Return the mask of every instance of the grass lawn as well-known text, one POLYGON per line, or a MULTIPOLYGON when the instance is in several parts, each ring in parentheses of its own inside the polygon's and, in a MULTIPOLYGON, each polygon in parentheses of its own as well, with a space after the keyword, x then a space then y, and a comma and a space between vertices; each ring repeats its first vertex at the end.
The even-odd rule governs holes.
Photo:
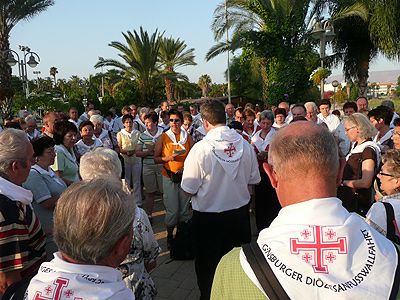
MULTIPOLYGON (((380 103, 384 100, 389 98, 376 98, 374 99, 370 99, 369 101, 369 105, 370 109, 372 109, 380 105, 380 103)), ((395 111, 398 112, 400 111, 400 98, 393 98, 389 100, 392 100, 394 102, 395 106, 395 111)))

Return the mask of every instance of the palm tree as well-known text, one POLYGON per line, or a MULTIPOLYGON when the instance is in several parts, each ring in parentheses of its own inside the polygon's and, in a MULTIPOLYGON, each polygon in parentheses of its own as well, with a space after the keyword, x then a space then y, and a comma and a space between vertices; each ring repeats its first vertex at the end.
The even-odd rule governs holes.
POLYGON ((53 77, 54 87, 57 85, 56 76, 56 75, 58 72, 57 68, 53 66, 53 67, 50 68, 49 72, 50 76, 52 76, 53 77))
POLYGON ((3 115, 7 115, 11 109, 12 97, 13 93, 11 87, 11 68, 6 62, 7 54, 7 50, 9 50, 10 43, 9 41, 10 33, 14 26, 21 21, 25 21, 29 20, 40 13, 46 10, 50 6, 54 5, 54 0, 15 0, 11 1, 0 1, 0 103, 3 115))
POLYGON ((121 52, 117 55, 123 59, 124 63, 114 59, 106 59, 98 61, 94 67, 97 68, 104 66, 111 66, 121 70, 124 78, 128 80, 135 80, 139 87, 141 94, 142 101, 151 105, 154 99, 156 79, 159 75, 157 67, 158 57, 160 45, 160 35, 157 29, 151 36, 140 26, 140 34, 134 30, 133 33, 129 31, 123 34, 126 44, 116 41, 111 42, 109 45, 121 52))
POLYGON ((163 68, 162 75, 164 78, 167 101, 173 100, 174 94, 174 82, 178 79, 187 81, 188 80, 187 76, 176 72, 176 69, 183 66, 196 65, 194 61, 194 48, 186 49, 187 46, 183 40, 171 38, 162 38, 161 40, 159 52, 159 58, 161 65, 163 68))
POLYGON ((378 1, 372 1, 336 0, 334 1, 328 1, 328 13, 333 16, 336 36, 333 42, 333 50, 337 53, 335 56, 335 63, 343 63, 343 72, 346 80, 353 80, 358 82, 359 90, 359 95, 366 96, 367 92, 367 82, 370 62, 380 53, 389 59, 400 59, 400 20, 398 14, 400 10, 400 3, 398 0, 378 1))
POLYGON ((281 88, 294 91, 299 88, 298 84, 304 84, 304 76, 293 75, 291 80, 282 80, 290 74, 295 74, 299 72, 298 68, 301 55, 313 53, 312 49, 308 40, 308 25, 318 6, 309 5, 316 0, 227 0, 216 7, 214 14, 214 19, 211 27, 214 32, 214 36, 217 42, 207 53, 206 60, 209 60, 224 52, 242 49, 246 59, 253 60, 252 65, 257 64, 259 69, 257 72, 262 79, 263 98, 266 99, 268 90, 275 85, 274 81, 286 86, 281 88), (231 40, 224 41, 226 30, 232 31, 231 40), (270 73, 275 73, 275 78, 269 78, 270 73), (288 71, 291 67, 294 71, 288 71))
POLYGON ((208 97, 209 92, 211 87, 211 83, 212 83, 210 76, 206 74, 200 76, 198 82, 198 86, 201 88, 202 92, 202 97, 208 97))

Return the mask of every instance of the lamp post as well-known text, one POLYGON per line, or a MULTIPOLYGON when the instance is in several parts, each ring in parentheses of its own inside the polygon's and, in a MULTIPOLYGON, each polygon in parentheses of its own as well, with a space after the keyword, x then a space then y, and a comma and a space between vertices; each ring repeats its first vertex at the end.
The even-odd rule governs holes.
MULTIPOLYGON (((230 57, 229 48, 228 47, 227 55, 227 85, 228 99, 228 103, 231 103, 231 96, 230 77, 230 57)), ((225 11, 226 29, 226 42, 227 48, 228 46, 229 39, 228 24, 228 13, 227 4, 227 0, 225 0, 225 11)))
POLYGON ((31 51, 29 47, 19 45, 19 49, 24 53, 21 59, 17 52, 11 49, 5 50, 8 55, 6 62, 10 67, 15 66, 18 62, 18 66, 19 76, 23 83, 23 89, 27 99, 29 96, 29 87, 27 73, 27 65, 33 68, 37 66, 40 61, 40 58, 38 54, 32 51, 31 51), (15 59, 13 54, 16 55, 18 60, 15 59), (28 62, 27 60, 27 56, 30 55, 28 62))
POLYGON ((39 71, 33 71, 33 74, 37 75, 37 88, 39 89, 40 88, 39 83, 39 75, 42 73, 39 71))
MULTIPOLYGON (((101 65, 101 96, 103 99, 104 95, 104 80, 103 69, 103 65, 101 65)), ((98 57, 99 61, 104 61, 104 58, 102 57, 98 57)))
MULTIPOLYGON (((330 42, 334 37, 335 36, 334 29, 332 23, 328 20, 324 21, 320 20, 316 20, 314 24, 311 32, 311 36, 315 39, 319 40, 320 42, 320 54, 321 68, 324 68, 324 60, 326 56, 326 43, 330 42)), ((324 97, 324 78, 322 78, 320 84, 321 95, 321 99, 325 98, 324 97)))
POLYGON ((335 81, 332 81, 332 85, 334 88, 334 96, 333 94, 334 98, 334 111, 336 108, 336 89, 339 85, 339 82, 337 80, 333 80, 335 81))

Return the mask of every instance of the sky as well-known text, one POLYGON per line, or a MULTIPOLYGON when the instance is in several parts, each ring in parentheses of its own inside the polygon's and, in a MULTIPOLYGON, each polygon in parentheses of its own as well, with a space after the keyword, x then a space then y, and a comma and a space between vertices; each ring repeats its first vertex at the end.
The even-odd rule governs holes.
MULTIPOLYGON (((146 0, 116 0, 112 1, 98 0, 55 0, 55 4, 42 13, 27 22, 18 23, 10 33, 10 48, 22 54, 19 50, 19 45, 27 46, 40 56, 40 64, 34 69, 28 67, 28 79, 36 78, 32 71, 41 71, 40 77, 48 77, 50 67, 57 67, 58 71, 57 78, 70 78, 73 74, 83 78, 101 71, 93 67, 100 57, 118 59, 118 51, 107 45, 112 41, 125 42, 121 32, 139 30, 140 25, 151 34, 157 29, 167 37, 171 36, 185 41, 189 48, 195 48, 195 56, 196 66, 184 67, 176 70, 187 75, 192 82, 197 82, 199 77, 203 74, 209 74, 213 83, 222 83, 226 82, 224 75, 227 64, 227 55, 223 54, 208 62, 204 61, 207 52, 215 43, 211 27, 214 9, 224 0, 146 0)), ((400 62, 388 62, 382 57, 372 63, 370 71, 395 70, 400 70, 400 62)), ((18 75, 18 69, 14 66, 13 74, 18 75)), ((335 69, 332 74, 339 74, 341 70, 335 69)))

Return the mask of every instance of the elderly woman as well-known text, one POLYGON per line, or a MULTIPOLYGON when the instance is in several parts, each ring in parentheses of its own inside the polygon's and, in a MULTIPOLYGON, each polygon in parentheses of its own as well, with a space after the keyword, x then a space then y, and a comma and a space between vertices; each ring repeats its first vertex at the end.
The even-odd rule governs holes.
MULTIPOLYGON (((119 269, 123 272, 126 277, 124 279, 126 286, 135 292, 135 299, 152 299, 156 296, 157 292, 155 285, 149 273, 156 265, 156 260, 161 250, 156 240, 150 223, 146 213, 140 208, 136 206, 135 213, 135 217, 133 223, 134 239, 130 251, 125 259, 119 269)), ((105 177, 118 180, 120 178, 122 169, 121 163, 116 152, 106 148, 98 148, 93 151, 87 153, 81 158, 80 173, 83 180, 90 180, 96 178, 105 177)))
POLYGON ((150 220, 152 220, 152 213, 153 211, 156 192, 162 193, 162 165, 154 163, 154 150, 156 142, 163 132, 163 129, 157 126, 158 120, 158 116, 156 112, 151 112, 144 117, 144 122, 147 129, 140 135, 139 140, 136 146, 136 156, 142 158, 143 168, 142 176, 143 180, 146 201, 145 206, 146 211, 150 220))
POLYGON ((37 124, 36 119, 32 116, 30 115, 25 118, 26 126, 25 132, 26 132, 28 137, 31 141, 36 139, 40 137, 41 135, 39 131, 37 129, 37 124))
POLYGON ((133 117, 130 115, 125 115, 122 117, 122 121, 124 128, 117 135, 118 145, 120 149, 120 153, 124 160, 125 179, 128 186, 133 189, 134 194, 136 203, 141 206, 142 205, 141 182, 141 177, 142 165, 141 158, 137 157, 135 153, 135 148, 140 136, 140 132, 133 127, 134 125, 133 117))
POLYGON ((260 127, 257 127, 254 121, 255 121, 256 115, 254 111, 250 108, 246 108, 243 112, 244 119, 243 128, 243 134, 247 135, 249 139, 250 140, 251 140, 255 133, 259 130, 260 130, 260 127))
POLYGON ((393 123, 393 125, 394 125, 392 138, 394 146, 394 149, 399 150, 400 150, 400 118, 396 118, 393 123))
POLYGON ((193 144, 191 137, 185 130, 181 128, 183 117, 182 113, 172 108, 169 112, 170 124, 170 129, 161 135, 155 145, 154 158, 155 163, 163 164, 163 197, 166 210, 165 222, 167 227, 167 243, 169 248, 173 240, 173 232, 175 227, 178 223, 188 221, 191 217, 191 213, 189 209, 189 196, 180 188, 180 182, 182 177, 184 162, 190 149, 193 144))
POLYGON ((88 121, 84 121, 80 123, 79 128, 80 135, 81 139, 75 144, 75 149, 78 160, 79 160, 82 155, 89 151, 93 150, 98 147, 102 147, 104 145, 103 144, 100 139, 94 137, 94 126, 92 122, 88 121))
POLYGON ((104 120, 102 116, 98 115, 94 115, 90 117, 90 122, 92 122, 94 131, 94 137, 101 141, 104 147, 115 150, 115 151, 119 152, 119 149, 117 140, 115 134, 111 131, 113 130, 108 130, 104 129, 104 120))
POLYGON ((72 123, 68 121, 60 121, 55 123, 54 128, 54 136, 56 155, 55 162, 51 167, 54 171, 68 186, 75 182, 79 181, 78 170, 78 165, 76 157, 73 149, 76 141, 76 137, 78 132, 76 126, 72 123))
POLYGON ((260 121, 259 123, 261 130, 255 133, 251 141, 257 156, 261 178, 261 182, 255 186, 255 203, 256 221, 257 229, 260 231, 269 226, 272 221, 277 215, 281 207, 278 201, 277 196, 263 167, 263 163, 267 161, 269 146, 276 132, 276 131, 272 126, 274 122, 274 116, 273 112, 269 110, 265 110, 260 113, 260 121))
POLYGON ((400 150, 388 150, 382 159, 383 165, 380 172, 378 173, 378 177, 380 180, 380 186, 385 196, 380 201, 373 204, 368 212, 366 216, 366 221, 378 231, 393 241, 399 242, 400 208, 400 150), (392 219, 390 219, 390 214, 388 215, 386 206, 390 205, 393 212, 392 219), (388 229, 387 223, 391 225, 388 229))
POLYGON ((351 151, 346 157, 346 164, 344 168, 343 176, 341 185, 338 189, 338 197, 343 201, 343 205, 351 212, 356 212, 364 216, 372 204, 373 196, 373 181, 379 167, 380 161, 380 149, 378 145, 372 141, 377 132, 366 116, 360 113, 356 113, 344 118, 344 126, 346 134, 353 145, 351 151))
POLYGON ((49 256, 50 255, 58 250, 52 238, 53 218, 53 212, 58 199, 62 193, 67 187, 64 181, 59 178, 53 171, 50 166, 54 164, 55 159, 54 140, 46 136, 40 138, 33 141, 32 144, 34 151, 34 156, 36 160, 36 164, 32 166, 27 180, 23 183, 23 187, 31 191, 33 195, 33 206, 35 211, 41 222, 44 231, 47 237, 46 250, 49 256))

